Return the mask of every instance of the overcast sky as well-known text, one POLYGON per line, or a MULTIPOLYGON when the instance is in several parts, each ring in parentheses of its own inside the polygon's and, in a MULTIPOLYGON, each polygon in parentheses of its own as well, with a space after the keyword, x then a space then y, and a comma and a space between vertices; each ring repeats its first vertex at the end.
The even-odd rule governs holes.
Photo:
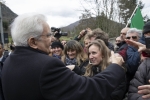
MULTIPOLYGON (((78 11, 82 9, 81 5, 80 0, 5 0, 6 2, 5 1, 6 6, 7 6, 15 13, 19 15, 25 13, 32 12, 36 12, 44 14, 48 19, 48 24, 49 22, 50 27, 59 27, 66 26, 79 20, 79 16, 81 16, 81 11, 78 11)), ((142 1, 145 5, 144 10, 143 8, 142 13, 143 15, 147 14, 150 18, 150 1, 148 0, 142 0, 142 1)))

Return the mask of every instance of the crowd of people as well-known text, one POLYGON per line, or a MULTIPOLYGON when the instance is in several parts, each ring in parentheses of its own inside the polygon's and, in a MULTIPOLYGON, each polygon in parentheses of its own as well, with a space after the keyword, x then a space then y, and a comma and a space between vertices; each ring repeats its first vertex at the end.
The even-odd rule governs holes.
POLYGON ((61 41, 53 35, 57 33, 52 33, 45 16, 41 14, 33 13, 29 13, 17 16, 10 26, 11 30, 11 35, 15 46, 12 52, 6 58, 3 54, 3 45, 4 44, 0 43, 0 62, 1 60, 0 69, 0 99, 5 100, 127 100, 146 100, 150 99, 150 71, 149 73, 150 66, 149 62, 150 58, 150 49, 146 47, 144 38, 150 37, 150 22, 148 22, 144 25, 143 30, 139 30, 135 28, 130 28, 126 27, 121 30, 119 35, 116 39, 116 44, 114 45, 110 42, 108 34, 99 28, 93 29, 88 28, 82 31, 72 40, 67 41, 63 40, 61 41), (83 40, 83 44, 79 41, 83 40))

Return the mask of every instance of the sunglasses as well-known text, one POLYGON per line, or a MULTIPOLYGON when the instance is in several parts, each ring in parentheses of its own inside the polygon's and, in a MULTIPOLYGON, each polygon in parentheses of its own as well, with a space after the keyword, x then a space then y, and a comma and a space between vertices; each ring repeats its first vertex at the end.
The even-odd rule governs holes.
POLYGON ((129 37, 126 37, 126 39, 131 39, 129 38, 136 39, 137 39, 137 36, 133 36, 129 37))

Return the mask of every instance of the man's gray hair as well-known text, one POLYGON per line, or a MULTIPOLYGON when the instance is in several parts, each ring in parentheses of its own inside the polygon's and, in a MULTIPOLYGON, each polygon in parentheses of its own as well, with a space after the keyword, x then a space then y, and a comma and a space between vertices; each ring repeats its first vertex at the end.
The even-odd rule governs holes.
POLYGON ((142 36, 142 30, 140 30, 136 28, 131 28, 127 31, 126 38, 129 34, 136 33, 137 33, 138 37, 141 38, 142 36))
POLYGON ((36 37, 42 34, 43 30, 43 25, 46 21, 46 17, 44 15, 35 13, 25 13, 27 14, 20 15, 17 17, 15 19, 11 25, 10 24, 12 38, 14 42, 15 46, 28 46, 27 40, 31 37, 36 37))

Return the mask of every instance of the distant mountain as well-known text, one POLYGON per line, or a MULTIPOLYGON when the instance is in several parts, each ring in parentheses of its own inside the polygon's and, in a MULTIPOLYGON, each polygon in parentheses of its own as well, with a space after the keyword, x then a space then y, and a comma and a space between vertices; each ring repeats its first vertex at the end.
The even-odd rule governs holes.
MULTIPOLYGON (((3 25, 5 21, 6 24, 9 25, 13 21, 14 18, 16 18, 18 15, 11 10, 9 7, 6 6, 6 5, 2 4, 1 9, 2 9, 2 19, 3 19, 3 25)), ((75 27, 79 25, 79 21, 77 21, 67 26, 69 26, 61 27, 61 28, 63 31, 72 31, 75 27)), ((4 27, 4 31, 8 31, 8 30, 5 30, 5 27, 4 27)), ((4 26, 4 25, 3 26, 4 26)))
POLYGON ((72 31, 75 27, 79 25, 79 21, 77 21, 67 26, 63 27, 60 28, 64 31, 72 31))

